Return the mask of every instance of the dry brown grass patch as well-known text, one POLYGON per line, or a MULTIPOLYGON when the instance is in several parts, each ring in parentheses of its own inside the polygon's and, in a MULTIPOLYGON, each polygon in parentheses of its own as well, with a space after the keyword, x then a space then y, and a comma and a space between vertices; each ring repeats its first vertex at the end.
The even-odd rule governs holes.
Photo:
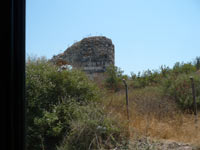
MULTIPOLYGON (((129 91, 129 98, 130 104, 129 108, 130 114, 130 118, 129 127, 131 136, 141 136, 139 135, 151 137, 157 139, 161 139, 174 140, 179 142, 192 143, 190 144, 200 145, 200 115, 198 118, 198 127, 197 129, 194 123, 194 115, 181 112, 176 106, 174 102, 167 97, 163 97, 159 94, 158 89, 150 88, 140 90, 135 90, 129 91)), ((121 92, 109 94, 105 96, 104 102, 104 106, 106 111, 115 115, 119 116, 120 122, 127 122, 126 108, 125 101, 125 92, 121 90, 121 92)))

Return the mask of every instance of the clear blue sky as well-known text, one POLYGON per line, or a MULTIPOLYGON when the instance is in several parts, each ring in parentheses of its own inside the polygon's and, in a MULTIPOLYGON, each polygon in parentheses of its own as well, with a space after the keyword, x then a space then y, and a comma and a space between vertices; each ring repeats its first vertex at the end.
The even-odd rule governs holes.
POLYGON ((192 61, 196 56, 200 56, 200 0, 26 0, 26 56, 30 55, 45 56, 49 58, 64 51, 76 41, 78 41, 85 37, 90 36, 102 35, 110 38, 115 46, 115 65, 121 68, 126 74, 130 74, 130 72, 138 73, 148 69, 157 69, 162 65, 172 67, 176 61, 185 62, 192 61))

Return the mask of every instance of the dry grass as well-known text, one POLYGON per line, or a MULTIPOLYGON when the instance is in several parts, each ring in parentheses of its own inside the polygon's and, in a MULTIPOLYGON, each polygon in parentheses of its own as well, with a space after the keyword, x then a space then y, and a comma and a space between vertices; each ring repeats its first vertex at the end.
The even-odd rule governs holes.
MULTIPOLYGON (((163 98, 159 93, 159 88, 147 88, 142 90, 133 90, 129 91, 129 103, 130 101, 129 109, 130 115, 129 130, 132 137, 141 135, 151 137, 155 139, 160 139, 175 140, 173 141, 188 143, 196 145, 200 145, 200 116, 199 114, 197 128, 194 122, 194 115, 181 112, 176 106, 173 101, 168 98, 163 98)), ((104 99, 104 102, 103 102, 105 110, 113 114, 117 115, 120 120, 126 122, 127 120, 125 100, 125 91, 120 91, 122 92, 108 94, 104 99)))

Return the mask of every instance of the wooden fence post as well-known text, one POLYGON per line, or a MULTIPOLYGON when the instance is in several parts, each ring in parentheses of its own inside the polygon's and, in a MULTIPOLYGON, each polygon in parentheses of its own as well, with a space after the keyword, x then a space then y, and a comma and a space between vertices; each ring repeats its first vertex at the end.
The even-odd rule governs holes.
POLYGON ((129 107, 128 94, 128 87, 126 82, 124 78, 123 81, 123 82, 125 86, 126 96, 126 104, 127 114, 127 118, 129 122, 129 107))
POLYGON ((193 104, 194 110, 195 120, 196 128, 197 126, 197 110, 196 97, 195 91, 194 80, 192 76, 190 77, 192 89, 193 99, 193 104))

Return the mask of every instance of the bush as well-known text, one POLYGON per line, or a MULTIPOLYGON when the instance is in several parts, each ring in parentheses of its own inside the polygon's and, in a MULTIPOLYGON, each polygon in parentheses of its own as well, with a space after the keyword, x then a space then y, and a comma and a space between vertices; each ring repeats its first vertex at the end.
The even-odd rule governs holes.
POLYGON ((192 73, 196 71, 196 69, 195 65, 192 65, 192 63, 182 63, 176 62, 172 70, 173 74, 178 75, 178 74, 182 74, 185 73, 183 74, 188 74, 192 73))
POLYGON ((134 88, 143 88, 147 86, 151 86, 159 84, 159 83, 161 79, 161 73, 160 75, 158 71, 154 71, 148 70, 146 71, 145 71, 141 74, 143 75, 140 75, 140 71, 137 76, 133 73, 131 73, 131 77, 133 81, 132 86, 134 88))
POLYGON ((159 71, 153 70, 154 71, 149 70, 149 69, 143 72, 142 75, 139 71, 138 75, 137 75, 133 73, 131 75, 132 81, 133 79, 132 87, 135 88, 143 88, 147 86, 155 86, 160 85, 161 81, 166 79, 164 78, 168 78, 170 77, 172 79, 177 77, 178 75, 183 74, 189 74, 193 73, 197 70, 197 68, 195 65, 198 63, 196 60, 195 64, 189 63, 178 63, 180 62, 175 63, 175 64, 171 70, 169 67, 167 67, 162 65, 159 71))
POLYGON ((70 119, 74 115, 70 114, 74 111, 70 111, 68 106, 64 106, 60 105, 64 101, 68 102, 73 101, 72 100, 80 105, 86 105, 99 99, 99 91, 96 86, 89 81, 85 74, 77 70, 64 70, 59 72, 57 67, 48 62, 45 58, 41 58, 33 59, 29 58, 26 63, 26 96, 27 102, 27 125, 28 123, 27 132, 27 147, 29 150, 34 149, 40 150, 43 147, 51 146, 52 147, 47 149, 53 149, 57 143, 61 140, 64 133, 71 129, 68 128, 70 119), (64 116, 57 114, 61 108, 68 114, 64 116))
POLYGON ((193 108, 193 102, 191 84, 190 77, 191 75, 194 77, 194 81, 196 89, 196 98, 198 107, 200 107, 200 77, 197 75, 195 74, 182 74, 176 77, 169 76, 166 80, 163 81, 164 94, 172 97, 180 107, 181 109, 186 110, 192 110, 193 108))
POLYGON ((121 89, 123 85, 122 80, 124 78, 128 78, 125 76, 123 76, 123 71, 119 68, 115 66, 111 65, 107 68, 105 75, 106 74, 105 86, 109 89, 112 90, 116 91, 115 92, 120 90, 121 89))
POLYGON ((125 127, 122 127, 116 120, 112 119, 106 115, 102 109, 97 105, 91 104, 93 105, 81 106, 76 107, 75 111, 74 111, 77 116, 77 119, 74 119, 70 124, 71 132, 64 138, 63 142, 59 147, 58 145, 57 150, 79 150, 98 149, 112 149, 116 147, 120 147, 125 146, 127 140, 126 137, 128 137, 128 133, 125 127), (127 134, 122 134, 122 133, 126 133, 127 134))
MULTIPOLYGON (((58 67, 50 63, 44 58, 37 58, 35 59, 29 58, 26 63, 26 98, 28 102, 27 105, 27 149, 32 150, 42 150, 46 149, 51 150, 59 149, 82 149, 106 147, 113 147, 118 144, 122 144, 123 139, 121 134, 122 130, 125 130, 125 127, 121 127, 118 123, 106 115, 103 110, 99 108, 97 104, 100 96, 100 91, 87 77, 83 72, 76 70, 65 70, 61 71, 58 67)), ((123 137, 127 137, 127 135, 123 136, 123 137)))

